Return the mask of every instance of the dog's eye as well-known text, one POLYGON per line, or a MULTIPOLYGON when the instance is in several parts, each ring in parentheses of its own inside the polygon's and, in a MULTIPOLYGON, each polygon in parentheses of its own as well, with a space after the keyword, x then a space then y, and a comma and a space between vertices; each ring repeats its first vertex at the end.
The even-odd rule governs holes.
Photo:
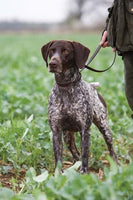
POLYGON ((53 55, 55 51, 55 49, 50 49, 49 52, 50 55, 53 55))
POLYGON ((69 51, 67 49, 63 49, 62 52, 64 55, 69 54, 69 51))

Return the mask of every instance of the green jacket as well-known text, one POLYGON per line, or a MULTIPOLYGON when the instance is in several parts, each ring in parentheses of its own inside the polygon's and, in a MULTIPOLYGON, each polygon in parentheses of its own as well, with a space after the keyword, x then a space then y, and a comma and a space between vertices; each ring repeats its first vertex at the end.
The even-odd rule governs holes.
POLYGON ((106 28, 108 33, 108 41, 110 46, 115 47, 116 47, 116 49, 122 53, 125 52, 129 51, 133 51, 133 0, 114 0, 113 6, 107 10, 109 10, 109 15, 108 15, 106 28))

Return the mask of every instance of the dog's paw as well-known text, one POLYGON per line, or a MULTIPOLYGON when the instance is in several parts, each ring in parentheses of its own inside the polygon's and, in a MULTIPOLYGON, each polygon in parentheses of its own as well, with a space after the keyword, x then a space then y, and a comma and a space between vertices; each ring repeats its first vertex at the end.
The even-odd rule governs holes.
POLYGON ((80 169, 80 173, 83 174, 88 174, 89 172, 89 171, 88 167, 81 167, 80 169))

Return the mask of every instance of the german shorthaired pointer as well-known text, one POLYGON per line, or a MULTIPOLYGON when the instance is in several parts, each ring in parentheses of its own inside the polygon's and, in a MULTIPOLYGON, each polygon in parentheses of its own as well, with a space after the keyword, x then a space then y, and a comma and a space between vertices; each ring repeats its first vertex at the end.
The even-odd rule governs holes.
POLYGON ((88 48, 79 43, 63 40, 56 40, 50 42, 43 46, 41 50, 43 58, 49 68, 49 72, 55 73, 55 83, 49 98, 49 105, 48 109, 49 117, 49 122, 51 129, 53 133, 53 147, 55 159, 55 165, 56 167, 58 162, 62 162, 62 151, 63 147, 62 142, 62 134, 63 134, 66 145, 72 154, 74 162, 79 160, 80 154, 76 146, 75 141, 75 137, 74 132, 80 132, 81 136, 81 158, 82 160, 81 173, 88 173, 88 160, 89 148, 90 132, 89 132, 92 122, 96 125, 102 134, 108 147, 110 154, 116 162, 118 162, 117 157, 115 153, 113 148, 111 131, 110 131, 107 120, 107 110, 105 102, 101 95, 97 91, 94 85, 88 83, 81 79, 81 73, 79 72, 79 68, 83 68, 90 52, 88 48), (48 65, 48 56, 50 60, 48 65))

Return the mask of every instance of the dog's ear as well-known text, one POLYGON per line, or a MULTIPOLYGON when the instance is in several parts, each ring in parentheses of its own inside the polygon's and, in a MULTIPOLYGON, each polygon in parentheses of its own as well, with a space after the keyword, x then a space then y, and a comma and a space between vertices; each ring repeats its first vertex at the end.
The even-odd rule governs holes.
POLYGON ((75 56, 75 62, 78 68, 83 68, 84 67, 90 52, 90 50, 88 48, 81 44, 77 42, 73 41, 72 44, 74 48, 75 56))
POLYGON ((46 63, 47 68, 48 66, 48 60, 47 62, 49 50, 50 46, 54 43, 54 41, 50 41, 50 42, 46 44, 43 46, 42 46, 41 50, 42 56, 46 63))

